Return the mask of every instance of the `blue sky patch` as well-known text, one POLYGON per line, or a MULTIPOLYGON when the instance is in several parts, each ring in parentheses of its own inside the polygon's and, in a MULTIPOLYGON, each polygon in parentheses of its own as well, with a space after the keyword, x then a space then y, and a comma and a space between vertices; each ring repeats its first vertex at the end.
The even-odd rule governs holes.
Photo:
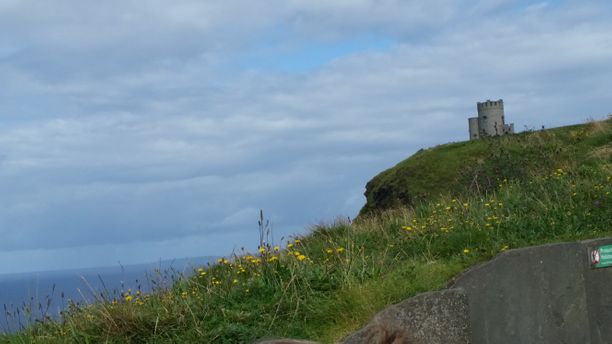
POLYGON ((308 72, 319 68, 335 60, 349 55, 366 52, 382 52, 390 50, 396 42, 390 37, 374 35, 364 35, 359 37, 353 37, 336 41, 314 41, 302 42, 298 45, 285 42, 281 42, 261 47, 247 55, 239 62, 241 68, 248 69, 253 69, 269 71, 292 72, 308 72))

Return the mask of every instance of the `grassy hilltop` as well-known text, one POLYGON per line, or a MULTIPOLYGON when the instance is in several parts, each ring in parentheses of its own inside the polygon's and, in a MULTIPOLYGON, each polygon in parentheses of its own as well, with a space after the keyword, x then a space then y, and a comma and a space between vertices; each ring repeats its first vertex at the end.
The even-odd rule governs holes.
POLYGON ((612 235, 612 124, 610 120, 497 138, 443 145, 422 151, 375 177, 367 186, 367 202, 356 221, 341 221, 312 228, 311 234, 283 243, 268 242, 267 224, 262 215, 260 222, 261 246, 258 252, 245 252, 218 260, 218 264, 197 270, 193 277, 179 281, 171 288, 147 295, 127 290, 94 304, 70 308, 59 322, 43 322, 14 335, 0 337, 0 343, 249 343, 261 338, 292 337, 333 343, 358 328, 384 307, 420 292, 443 288, 458 273, 505 250, 537 244, 584 239, 612 235))
POLYGON ((456 196, 476 195, 493 191, 497 188, 500 180, 527 180, 535 176, 545 176, 556 168, 560 168, 577 172, 602 163, 601 159, 612 156, 611 138, 609 133, 610 119, 606 122, 593 122, 586 125, 577 125, 536 132, 527 132, 493 139, 470 141, 442 145, 421 151, 374 177, 366 186, 367 203, 361 211, 361 215, 386 209, 409 206, 433 200, 442 194, 456 196))

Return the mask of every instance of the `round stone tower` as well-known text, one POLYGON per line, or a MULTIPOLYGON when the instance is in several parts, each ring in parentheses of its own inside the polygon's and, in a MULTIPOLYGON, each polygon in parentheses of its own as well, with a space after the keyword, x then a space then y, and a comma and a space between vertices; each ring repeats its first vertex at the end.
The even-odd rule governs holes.
POLYGON ((501 99, 495 101, 477 102, 478 117, 478 124, 480 137, 503 135, 505 122, 503 100, 501 99))
POLYGON ((469 130, 470 140, 474 140, 480 138, 480 134, 479 127, 478 117, 473 117, 468 119, 469 121, 469 130))

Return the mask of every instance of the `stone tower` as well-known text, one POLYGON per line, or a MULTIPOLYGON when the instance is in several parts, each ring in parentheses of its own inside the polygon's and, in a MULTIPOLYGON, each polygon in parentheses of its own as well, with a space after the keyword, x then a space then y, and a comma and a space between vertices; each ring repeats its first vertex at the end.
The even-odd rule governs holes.
POLYGON ((469 132, 471 140, 492 136, 499 136, 507 134, 514 133, 514 124, 505 124, 504 107, 503 100, 501 99, 495 101, 488 100, 484 102, 478 102, 477 107, 478 115, 468 119, 469 123, 469 132))

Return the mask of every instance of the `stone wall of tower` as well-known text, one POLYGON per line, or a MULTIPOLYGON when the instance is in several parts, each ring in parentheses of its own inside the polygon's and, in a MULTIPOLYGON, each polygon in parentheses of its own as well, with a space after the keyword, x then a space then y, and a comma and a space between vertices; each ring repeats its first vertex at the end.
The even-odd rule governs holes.
POLYGON ((478 117, 473 117, 468 119, 469 121, 469 130, 470 140, 474 140, 480 138, 478 117))
POLYGON ((478 124, 480 137, 504 135, 504 128, 505 124, 503 100, 502 99, 495 101, 488 100, 485 102, 477 102, 478 118, 478 124))

